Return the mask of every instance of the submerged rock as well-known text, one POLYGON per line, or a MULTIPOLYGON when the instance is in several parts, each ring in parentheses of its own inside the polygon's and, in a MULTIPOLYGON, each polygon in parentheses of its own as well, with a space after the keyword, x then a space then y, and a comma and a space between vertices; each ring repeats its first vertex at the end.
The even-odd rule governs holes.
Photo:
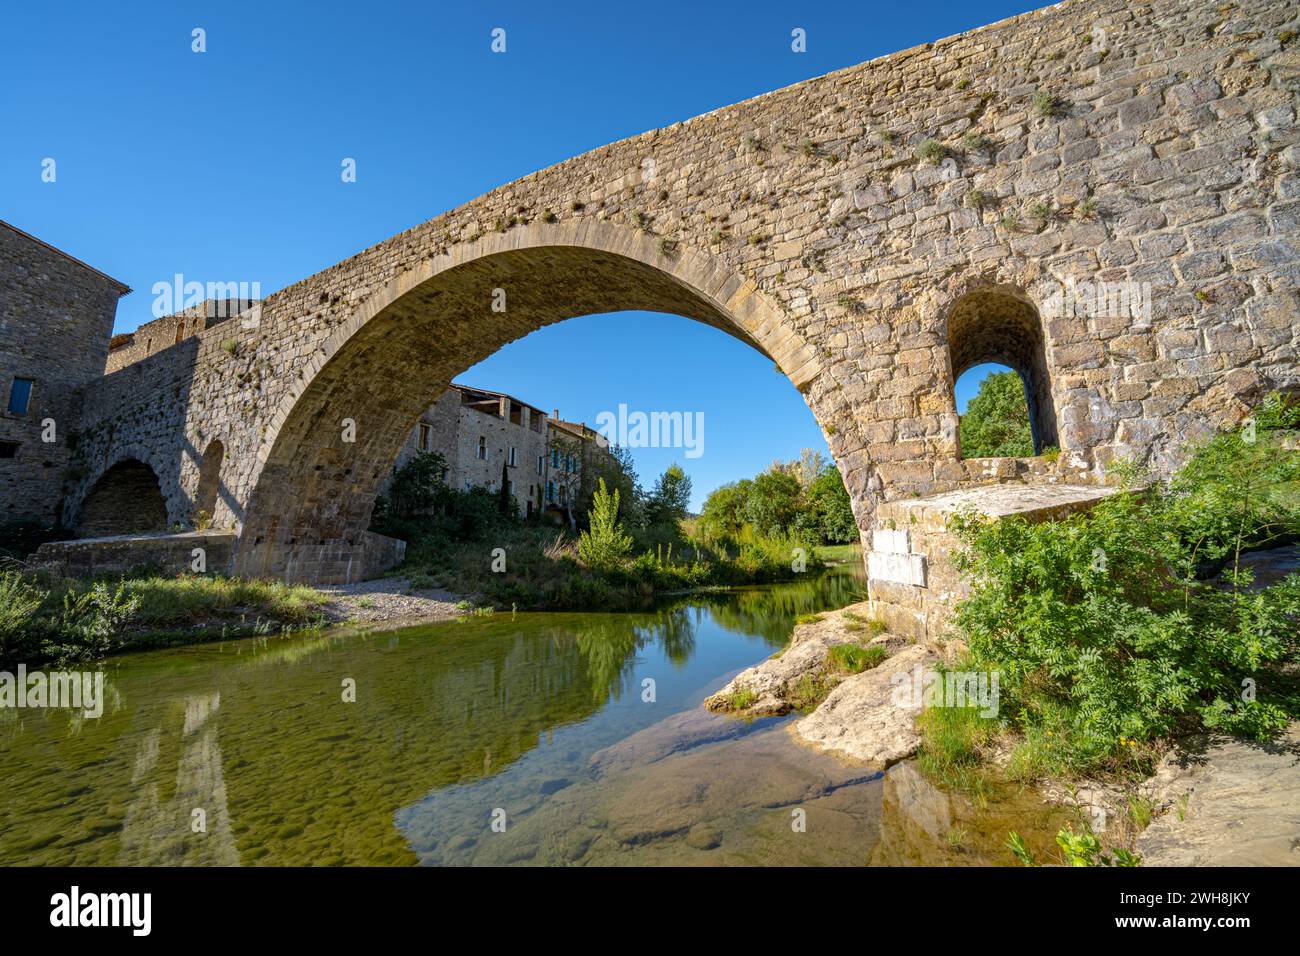
POLYGON ((901 650, 875 668, 845 679, 815 711, 792 725, 794 738, 818 749, 855 762, 879 766, 888 766, 915 753, 920 744, 920 736, 914 722, 922 707, 922 701, 913 693, 895 693, 898 683, 894 677, 901 673, 910 673, 915 666, 930 667, 939 659, 924 646, 912 645, 901 650))

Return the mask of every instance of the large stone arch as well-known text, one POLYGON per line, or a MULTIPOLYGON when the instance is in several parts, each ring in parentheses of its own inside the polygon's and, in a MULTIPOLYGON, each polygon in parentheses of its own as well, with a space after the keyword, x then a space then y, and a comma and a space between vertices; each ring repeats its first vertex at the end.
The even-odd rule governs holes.
MULTIPOLYGON (((577 316, 628 310, 671 313, 701 321, 740 339, 773 359, 818 414, 808 386, 821 369, 818 357, 771 298, 700 251, 669 244, 608 222, 561 225, 534 224, 453 247, 447 254, 429 257, 374 292, 334 331, 281 400, 257 451, 257 479, 250 494, 235 565, 238 573, 317 581, 353 580, 365 572, 363 533, 369 522, 377 487, 418 416, 457 375, 512 341, 545 326, 577 316)), ((635 361, 635 355, 620 355, 615 361, 635 361)))

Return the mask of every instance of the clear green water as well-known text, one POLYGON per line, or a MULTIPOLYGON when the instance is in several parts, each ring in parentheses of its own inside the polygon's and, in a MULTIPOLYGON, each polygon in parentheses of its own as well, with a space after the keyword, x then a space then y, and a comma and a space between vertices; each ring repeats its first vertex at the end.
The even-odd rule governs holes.
POLYGON ((999 845, 1013 826, 1045 847, 1058 822, 1030 797, 1011 794, 982 809, 932 788, 906 763, 881 776, 794 745, 782 719, 746 723, 705 713, 699 703, 731 674, 784 646, 796 614, 850 603, 863 586, 850 566, 806 582, 683 600, 647 614, 505 614, 396 631, 250 639, 114 658, 106 666, 109 705, 100 720, 74 718, 66 711, 0 710, 0 864, 322 864, 819 864, 1012 862, 999 845), (343 701, 344 680, 355 680, 356 702, 343 701), (196 809, 205 817, 206 831, 193 832, 196 809))

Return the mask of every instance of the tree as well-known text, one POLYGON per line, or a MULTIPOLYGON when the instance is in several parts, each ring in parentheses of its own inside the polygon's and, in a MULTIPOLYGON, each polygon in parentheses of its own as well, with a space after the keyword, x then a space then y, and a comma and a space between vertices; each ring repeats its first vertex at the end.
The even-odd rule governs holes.
POLYGON ((969 402, 966 414, 959 416, 959 430, 962 456, 966 458, 991 457, 1026 457, 1035 454, 1027 404, 1022 379, 1015 371, 988 374, 982 381, 977 395, 969 402))
POLYGON ((501 480, 501 486, 499 490, 498 509, 503 516, 509 516, 514 513, 515 505, 510 490, 510 483, 508 465, 503 460, 501 480))
POLYGON ((832 464, 827 464, 809 484, 806 493, 806 515, 810 526, 824 540, 831 543, 846 543, 859 540, 859 531, 852 511, 850 499, 838 468, 832 464))
POLYGON ((627 448, 617 445, 610 445, 607 454, 595 454, 591 467, 582 469, 579 500, 589 512, 594 494, 601 480, 605 481, 608 488, 620 492, 622 520, 629 526, 638 526, 642 521, 643 494, 630 452, 627 448))
POLYGON ((445 481, 447 469, 444 457, 439 453, 417 452, 413 458, 396 470, 390 483, 387 493, 377 501, 375 510, 377 518, 405 519, 428 513, 445 505, 450 495, 450 490, 445 481))
POLYGON ((603 569, 617 566, 628 554, 632 546, 632 538, 625 533, 618 519, 620 495, 616 488, 611 494, 602 478, 593 497, 593 506, 588 516, 589 530, 580 533, 577 549, 580 559, 591 568, 603 569))
POLYGON ((680 465, 673 462, 657 480, 648 500, 646 510, 647 523, 652 526, 659 525, 675 525, 688 515, 692 483, 680 465))
POLYGON ((802 506, 802 491, 798 478, 786 471, 769 470, 755 478, 747 501, 747 516, 749 521, 759 533, 766 535, 786 535, 793 529, 802 506))
POLYGON ((709 494, 703 505, 700 522, 700 531, 706 540, 715 541, 738 536, 748 519, 748 500, 753 484, 749 478, 723 485, 709 494))

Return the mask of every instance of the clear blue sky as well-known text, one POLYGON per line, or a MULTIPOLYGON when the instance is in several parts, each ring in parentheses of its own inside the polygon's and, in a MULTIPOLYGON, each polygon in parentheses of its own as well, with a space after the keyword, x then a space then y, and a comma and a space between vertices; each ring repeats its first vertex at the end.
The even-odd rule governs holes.
MULTIPOLYGON (((150 318, 151 286, 179 272, 199 281, 258 281, 266 295, 494 187, 571 156, 817 75, 1035 8, 1035 2, 824 3, 751 2, 563 3, 269 3, 263 2, 7 4, 0 41, 0 216, 135 288, 119 307, 117 330, 128 331, 150 318), (792 53, 789 34, 798 26, 807 32, 807 53, 792 53), (342 158, 357 159, 357 183, 340 183, 342 158), (506 29, 507 53, 491 53, 491 30, 506 29), (206 30, 207 53, 191 52, 193 28, 206 30), (57 182, 41 182, 42 160, 56 160, 57 182)), ((700 411, 705 414, 705 454, 684 464, 694 480, 696 508, 711 488, 825 443, 801 397, 768 360, 718 331, 675 317, 628 313, 566 322, 516 343, 461 377, 463 382, 512 392, 530 402, 587 421, 625 401, 631 408, 700 411)), ((646 483, 679 454, 646 448, 634 454, 646 483)))

